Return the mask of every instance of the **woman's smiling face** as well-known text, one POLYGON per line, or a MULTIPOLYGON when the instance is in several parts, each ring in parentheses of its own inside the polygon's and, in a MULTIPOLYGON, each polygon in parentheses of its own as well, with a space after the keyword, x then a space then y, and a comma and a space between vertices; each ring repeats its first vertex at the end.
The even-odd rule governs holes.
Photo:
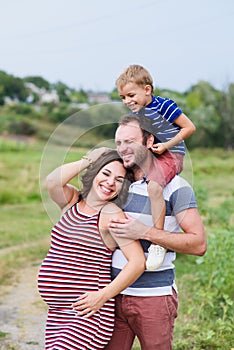
POLYGON ((100 199, 104 200, 105 201, 109 201, 114 198, 117 197, 121 190, 123 185, 126 173, 126 171, 123 165, 118 161, 114 161, 105 165, 98 173, 94 179, 93 184, 93 188, 100 199))

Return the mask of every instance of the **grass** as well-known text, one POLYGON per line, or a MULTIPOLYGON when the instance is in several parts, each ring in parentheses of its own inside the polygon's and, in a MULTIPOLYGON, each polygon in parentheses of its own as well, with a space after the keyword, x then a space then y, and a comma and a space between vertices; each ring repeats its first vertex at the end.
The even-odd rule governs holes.
MULTIPOLYGON (((233 160, 234 152, 225 152, 219 149, 201 149, 190 152, 191 163, 189 172, 183 174, 189 177, 195 190, 200 212, 203 218, 208 238, 208 250, 205 256, 201 258, 178 254, 176 264, 177 283, 179 290, 179 316, 175 323, 174 345, 173 350, 228 349, 234 348, 233 333, 234 316, 233 305, 234 289, 232 271, 234 264, 233 252, 234 232, 234 194, 233 181, 234 165, 233 160)), ((38 264, 44 257, 48 249, 50 229, 53 221, 59 215, 58 210, 55 206, 48 202, 43 185, 43 179, 48 172, 63 161, 70 161, 79 159, 86 150, 78 149, 67 150, 62 147, 51 149, 45 154, 44 144, 20 144, 10 141, 0 143, 0 204, 1 208, 0 243, 0 284, 11 283, 17 274, 17 270, 30 264, 38 264)), ((141 349, 137 340, 135 340, 133 350, 141 349)))

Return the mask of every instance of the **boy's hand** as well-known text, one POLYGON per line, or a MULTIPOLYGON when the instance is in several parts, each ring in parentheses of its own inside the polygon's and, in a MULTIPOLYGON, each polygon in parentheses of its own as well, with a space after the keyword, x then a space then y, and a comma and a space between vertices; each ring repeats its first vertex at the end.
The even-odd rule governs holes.
POLYGON ((165 152, 167 149, 164 143, 156 143, 158 144, 154 144, 151 148, 152 151, 157 154, 161 154, 165 152))

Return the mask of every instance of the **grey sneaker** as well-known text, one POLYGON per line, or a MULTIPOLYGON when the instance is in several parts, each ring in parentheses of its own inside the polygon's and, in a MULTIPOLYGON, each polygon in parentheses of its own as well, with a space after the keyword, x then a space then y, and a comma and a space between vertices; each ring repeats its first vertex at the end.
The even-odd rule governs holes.
POLYGON ((166 249, 158 245, 151 244, 148 250, 149 253, 148 256, 146 263, 146 269, 149 270, 154 270, 161 266, 163 262, 166 253, 166 249))

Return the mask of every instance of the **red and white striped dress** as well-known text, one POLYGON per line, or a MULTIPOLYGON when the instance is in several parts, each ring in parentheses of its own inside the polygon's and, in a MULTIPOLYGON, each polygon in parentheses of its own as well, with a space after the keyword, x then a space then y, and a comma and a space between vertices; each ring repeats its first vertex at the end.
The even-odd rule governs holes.
POLYGON ((95 313, 92 317, 88 318, 78 316, 76 311, 72 309, 71 304, 76 301, 79 296, 88 291, 96 291, 104 287, 111 282, 110 272, 112 253, 106 246, 103 241, 98 228, 99 213, 92 216, 88 216, 80 212, 76 203, 63 215, 58 223, 53 227, 51 237, 51 245, 49 251, 40 268, 38 279, 38 289, 42 297, 49 307, 46 327, 45 346, 46 350, 57 350, 61 349, 72 350, 89 350, 103 349, 110 339, 113 331, 114 323, 114 299, 107 301, 99 311, 95 313))

